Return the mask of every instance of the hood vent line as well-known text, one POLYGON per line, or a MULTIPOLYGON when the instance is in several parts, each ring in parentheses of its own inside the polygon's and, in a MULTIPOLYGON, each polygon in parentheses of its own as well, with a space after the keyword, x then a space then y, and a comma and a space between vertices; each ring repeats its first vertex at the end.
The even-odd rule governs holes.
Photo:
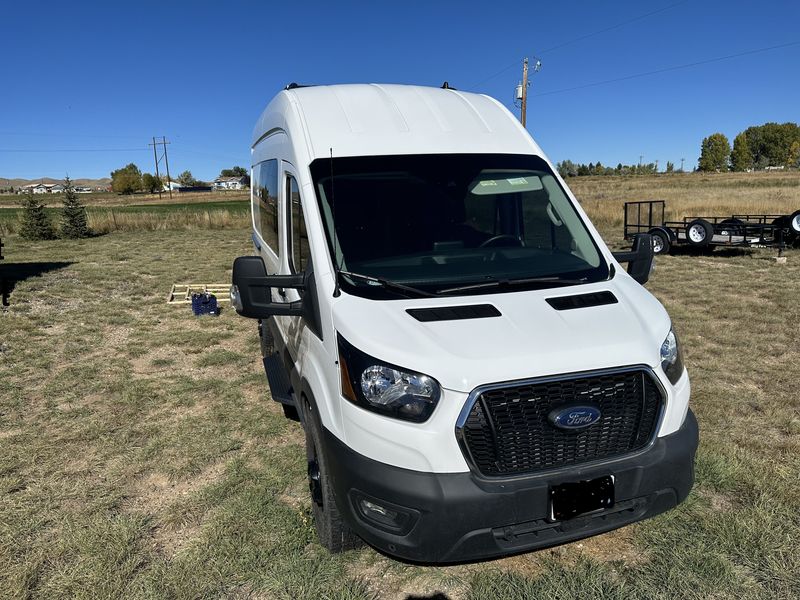
POLYGON ((611 291, 602 291, 592 293, 570 296, 565 296, 545 299, 554 309, 561 311, 619 303, 617 299, 611 291))
POLYGON ((405 311, 420 322, 427 322, 456 320, 475 319, 495 317, 501 316, 500 312, 495 306, 488 304, 480 304, 478 305, 469 305, 446 307, 420 308, 408 309, 405 311))

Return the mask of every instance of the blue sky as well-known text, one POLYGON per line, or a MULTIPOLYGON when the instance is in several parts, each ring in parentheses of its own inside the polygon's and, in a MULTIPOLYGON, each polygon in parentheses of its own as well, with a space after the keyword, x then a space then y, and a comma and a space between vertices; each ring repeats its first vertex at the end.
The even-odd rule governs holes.
POLYGON ((439 85, 446 79, 455 87, 490 94, 511 107, 523 56, 541 57, 543 69, 532 77, 527 127, 551 159, 611 164, 655 161, 695 164, 702 137, 719 130, 731 138, 748 125, 800 120, 800 44, 717 62, 570 91, 559 90, 792 42, 800 42, 800 1, 745 2, 737 0, 630 2, 415 2, 206 2, 5 2, 0 41, 0 69, 4 89, 0 97, 0 177, 103 177, 116 167, 135 161, 146 172, 154 169, 149 137, 164 134, 170 141, 170 169, 174 175, 187 168, 198 178, 212 180, 223 167, 248 164, 250 135, 255 120, 270 98, 288 83, 388 82, 439 85))

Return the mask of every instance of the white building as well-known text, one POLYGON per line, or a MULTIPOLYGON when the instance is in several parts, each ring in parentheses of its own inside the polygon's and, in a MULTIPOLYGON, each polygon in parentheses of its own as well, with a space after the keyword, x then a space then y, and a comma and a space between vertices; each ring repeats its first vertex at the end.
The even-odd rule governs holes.
POLYGON ((60 193, 64 191, 64 185, 59 184, 32 183, 22 187, 22 192, 25 193, 31 192, 35 194, 54 193, 60 193))
POLYGON ((215 190, 241 190, 247 188, 247 177, 241 176, 234 176, 232 177, 219 177, 214 180, 213 184, 215 190))

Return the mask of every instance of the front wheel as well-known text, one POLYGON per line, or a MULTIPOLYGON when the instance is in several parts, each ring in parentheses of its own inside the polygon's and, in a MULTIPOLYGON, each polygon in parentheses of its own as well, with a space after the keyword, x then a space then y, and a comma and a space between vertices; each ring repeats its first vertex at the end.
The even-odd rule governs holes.
POLYGON ((321 441, 322 437, 322 428, 318 415, 309 402, 303 399, 305 433, 306 437, 307 475, 316 532, 322 546, 334 554, 361 547, 363 542, 349 527, 342 518, 337 506, 330 480, 330 473, 321 441))

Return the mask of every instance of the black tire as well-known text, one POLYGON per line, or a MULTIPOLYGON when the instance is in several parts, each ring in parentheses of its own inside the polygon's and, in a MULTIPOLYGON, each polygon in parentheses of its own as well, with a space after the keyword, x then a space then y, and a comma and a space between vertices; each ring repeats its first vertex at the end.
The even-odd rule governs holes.
POLYGON ((649 232, 651 236, 653 248, 653 253, 656 255, 666 254, 670 252, 671 246, 671 242, 668 234, 662 230, 658 229, 654 229, 649 232))
POLYGON ((735 219, 725 219, 718 224, 720 235, 727 236, 743 236, 745 231, 744 222, 739 219, 735 219))
POLYGON ((334 554, 361 547, 364 543, 349 527, 342 518, 337 505, 331 484, 327 460, 323 450, 322 439, 322 430, 318 414, 309 402, 303 397, 304 422, 306 439, 307 473, 315 526, 318 538, 322 546, 334 554))
POLYGON ((274 339, 270 329, 265 320, 258 320, 258 328, 262 358, 265 358, 271 355, 275 352, 275 348, 274 339))
POLYGON ((709 245, 712 240, 714 232, 712 224, 704 219, 697 219, 689 223, 689 224, 686 228, 686 241, 691 245, 697 247, 705 247, 709 245))

